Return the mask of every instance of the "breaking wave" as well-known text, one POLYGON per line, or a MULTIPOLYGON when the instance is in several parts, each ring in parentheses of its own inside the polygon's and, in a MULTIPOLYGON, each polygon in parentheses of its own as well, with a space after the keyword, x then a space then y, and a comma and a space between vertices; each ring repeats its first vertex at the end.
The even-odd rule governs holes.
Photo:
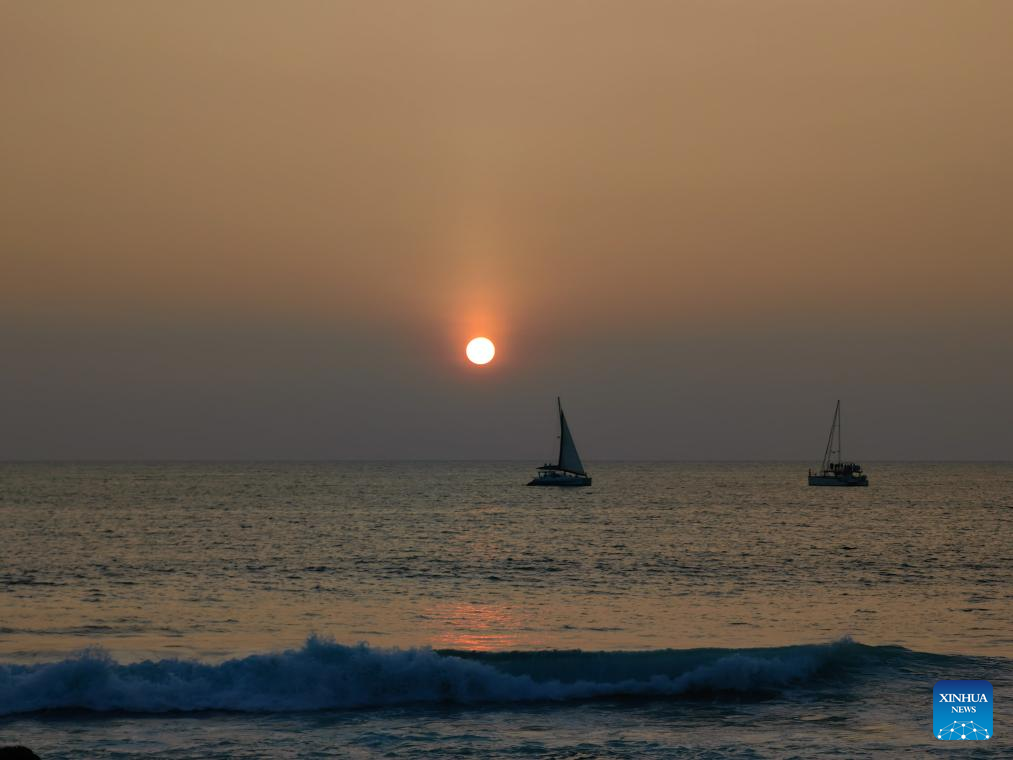
POLYGON ((176 659, 120 664, 101 649, 89 649, 62 661, 32 665, 0 664, 0 715, 56 710, 122 711, 136 713, 221 710, 243 712, 299 711, 418 704, 465 704, 579 700, 609 697, 733 696, 739 698, 768 694, 838 674, 869 659, 907 651, 899 648, 862 646, 847 639, 830 644, 742 650, 710 649, 615 652, 553 651, 486 653, 345 646, 321 637, 312 637, 299 649, 232 659, 216 664, 176 659))

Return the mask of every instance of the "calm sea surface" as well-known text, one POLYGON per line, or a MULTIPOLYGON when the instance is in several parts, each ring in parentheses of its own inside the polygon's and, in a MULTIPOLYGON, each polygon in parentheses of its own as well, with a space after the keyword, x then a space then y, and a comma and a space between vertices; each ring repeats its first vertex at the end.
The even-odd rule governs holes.
POLYGON ((0 743, 26 743, 44 758, 207 757, 859 757, 953 749, 931 737, 932 684, 942 678, 986 678, 995 686, 996 736, 986 744, 992 751, 1013 745, 1013 464, 867 464, 869 489, 806 488, 806 463, 714 464, 594 463, 591 489, 525 488, 533 469, 512 463, 0 464, 0 743))

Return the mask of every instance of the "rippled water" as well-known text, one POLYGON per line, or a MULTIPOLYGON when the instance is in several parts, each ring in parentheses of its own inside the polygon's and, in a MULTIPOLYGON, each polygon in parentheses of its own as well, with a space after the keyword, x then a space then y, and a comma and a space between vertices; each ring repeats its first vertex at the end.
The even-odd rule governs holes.
POLYGON ((317 463, 301 464, 0 465, 0 506, 5 550, 0 557, 0 710, 0 741, 23 741, 53 757, 424 755, 596 757, 859 755, 913 747, 931 752, 931 686, 939 677, 989 678, 997 689, 996 743, 1003 742, 1001 694, 1009 695, 1013 652, 1013 464, 869 464, 870 489, 807 489, 804 464, 594 464, 592 489, 525 489, 531 468, 515 463, 317 463))

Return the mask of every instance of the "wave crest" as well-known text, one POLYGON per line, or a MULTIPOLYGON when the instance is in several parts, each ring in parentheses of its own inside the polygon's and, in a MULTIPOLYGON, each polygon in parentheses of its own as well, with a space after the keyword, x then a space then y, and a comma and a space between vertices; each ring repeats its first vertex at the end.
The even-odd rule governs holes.
POLYGON ((627 696, 649 697, 712 694, 764 694, 803 682, 856 659, 867 647, 845 640, 831 644, 745 650, 661 650, 650 652, 597 652, 563 651, 485 653, 436 651, 426 648, 400 650, 344 645, 314 635, 300 649, 236 658, 217 664, 175 659, 119 664, 101 649, 89 649, 62 661, 35 665, 0 665, 0 715, 70 709, 148 713, 219 710, 249 712, 299 711, 418 704, 460 704, 558 701, 627 696))

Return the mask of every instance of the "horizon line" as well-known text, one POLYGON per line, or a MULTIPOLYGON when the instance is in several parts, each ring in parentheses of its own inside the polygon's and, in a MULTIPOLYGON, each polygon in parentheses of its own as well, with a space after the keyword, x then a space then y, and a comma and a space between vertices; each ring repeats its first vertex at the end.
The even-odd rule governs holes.
MULTIPOLYGON (((532 463, 536 459, 526 458, 406 458, 56 458, 0 459, 0 465, 21 464, 329 464, 352 463, 509 463, 513 464, 532 463)), ((603 459, 587 459, 587 463, 606 464, 769 464, 773 463, 802 464, 820 461, 813 459, 771 458, 704 458, 696 459, 607 458, 603 459)), ((885 464, 1013 464, 1013 459, 978 459, 966 458, 944 459, 931 458, 917 459, 865 459, 867 463, 885 464)))

